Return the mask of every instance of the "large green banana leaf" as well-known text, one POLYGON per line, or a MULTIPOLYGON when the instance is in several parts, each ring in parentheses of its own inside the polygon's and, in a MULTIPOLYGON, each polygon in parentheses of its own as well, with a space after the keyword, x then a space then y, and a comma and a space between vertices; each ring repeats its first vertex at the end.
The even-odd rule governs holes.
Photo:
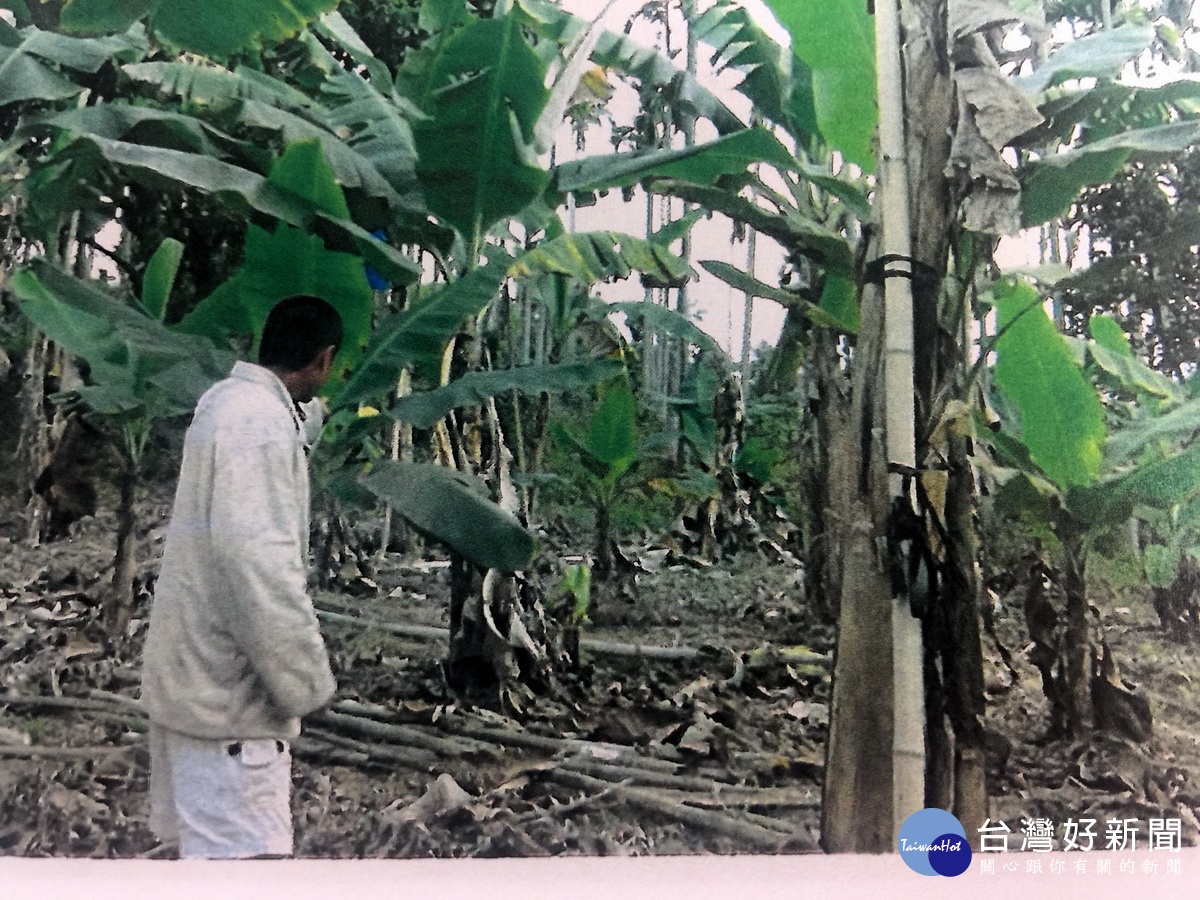
POLYGON ((522 570, 529 566, 536 548, 535 539, 513 515, 489 500, 480 483, 461 474, 441 466, 388 460, 378 463, 360 479, 360 483, 381 498, 422 533, 443 543, 477 566, 508 571, 522 570))
POLYGON ((62 27, 67 31, 83 34, 108 33, 125 30, 135 22, 144 19, 158 39, 171 47, 219 59, 227 59, 236 54, 272 46, 298 34, 316 19, 336 6, 337 0, 186 0, 68 0, 62 10, 62 27))
POLYGON ((627 377, 620 377, 613 380, 601 390, 599 403, 588 425, 585 446, 596 459, 610 467, 627 468, 626 460, 631 460, 637 453, 636 401, 627 377))
POLYGON ((416 264, 351 221, 333 216, 299 195, 273 184, 256 172, 203 155, 112 140, 96 135, 80 135, 74 143, 93 146, 108 163, 127 170, 134 176, 151 185, 171 184, 196 188, 237 205, 315 233, 332 249, 355 252, 384 276, 398 283, 410 283, 419 277, 420 271, 416 264))
POLYGON ((721 176, 743 173, 756 162, 766 162, 785 170, 795 167, 795 160, 774 135, 766 129, 752 128, 685 148, 631 152, 589 157, 561 164, 555 168, 555 185, 560 192, 591 191, 628 186, 650 179, 670 178, 702 185, 713 185, 721 176))
POLYGON ((793 52, 811 71, 813 96, 818 129, 828 145, 867 171, 874 170, 875 158, 873 143, 879 118, 877 99, 874 20, 863 0, 824 0, 820 2, 798 2, 794 0, 765 0, 766 4, 791 34, 793 52))
POLYGON ((124 62, 139 58, 149 48, 143 32, 134 30, 124 34, 100 38, 77 38, 42 30, 29 26, 19 31, 0 20, 0 105, 32 100, 47 101, 71 99, 83 91, 82 85, 63 76, 61 70, 83 73, 96 73, 104 64, 124 62))
MULTIPOLYGON (((281 299, 294 294, 311 294, 327 300, 339 310, 345 329, 343 344, 334 365, 335 376, 344 378, 360 357, 369 335, 372 297, 360 256, 327 250, 319 238, 281 222, 272 234, 254 225, 248 229, 243 267, 231 279, 198 304, 180 324, 181 329, 221 340, 230 334, 259 334, 272 307, 281 299)), ((269 182, 303 198, 333 217, 343 219, 348 213, 344 198, 317 140, 311 140, 292 144, 274 165, 269 182)))
POLYGON ((588 362, 538 366, 529 366, 505 370, 470 372, 441 388, 408 396, 397 401, 388 411, 389 415, 408 422, 418 428, 429 428, 453 409, 481 403, 491 397, 511 391, 529 395, 577 390, 619 375, 624 369, 623 363, 615 358, 588 362))
POLYGON ((165 238, 148 262, 143 276, 141 306, 150 317, 160 322, 164 320, 170 295, 178 273, 184 250, 184 244, 173 238, 165 238))
POLYGON ((10 285, 23 312, 52 340, 89 363, 89 385, 78 391, 86 403, 99 415, 164 417, 190 413, 202 393, 216 381, 226 376, 236 359, 232 353, 218 349, 204 338, 176 333, 91 284, 79 280, 41 259, 14 274, 10 285))
POLYGON ((477 251, 487 230, 497 222, 519 212, 544 194, 549 175, 538 163, 531 148, 535 126, 548 97, 543 64, 525 40, 518 16, 508 16, 471 22, 446 39, 429 70, 426 93, 418 102, 429 118, 413 126, 419 160, 417 168, 431 210, 461 233, 471 251, 477 251))
POLYGON ((1106 433, 1103 408, 1097 393, 1085 377, 1079 363, 1043 308, 1043 300, 1029 284, 1006 279, 995 286, 999 328, 1003 330, 997 342, 996 383, 1019 412, 1022 438, 1033 460, 1060 490, 1093 484, 1099 472, 1106 433))

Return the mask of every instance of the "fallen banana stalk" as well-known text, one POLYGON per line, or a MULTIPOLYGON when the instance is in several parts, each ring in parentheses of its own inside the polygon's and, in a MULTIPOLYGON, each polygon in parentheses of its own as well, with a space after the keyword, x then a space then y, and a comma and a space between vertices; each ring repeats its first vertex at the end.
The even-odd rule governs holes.
POLYGON ((424 750, 443 756, 464 756, 481 753, 493 756, 499 751, 495 745, 472 739, 457 739, 438 736, 416 726, 395 725, 363 717, 332 711, 328 711, 307 718, 309 725, 325 725, 341 731, 348 731, 391 743, 424 750))
POLYGON ((361 758, 361 762, 377 762, 391 766, 399 765, 406 768, 424 772, 431 772, 436 768, 439 756, 430 750, 404 746, 370 744, 322 729, 306 727, 304 737, 309 742, 318 741, 352 753, 361 758))
MULTIPOLYGON (((679 646, 664 646, 608 641, 590 638, 581 638, 579 645, 581 649, 602 656, 685 662, 697 660, 710 660, 720 656, 720 651, 714 648, 679 646)), ((441 627, 404 624, 348 615, 317 607, 316 613, 319 619, 330 622, 377 630, 403 637, 425 640, 449 640, 449 630, 441 627)), ((750 665, 761 665, 776 658, 781 664, 810 665, 826 668, 832 668, 831 655, 818 653, 802 647, 763 647, 747 652, 750 665)))
POLYGON ((134 731, 145 732, 148 727, 148 721, 140 708, 133 708, 105 700, 65 696, 22 696, 3 693, 0 697, 0 706, 8 706, 75 711, 85 712, 94 717, 113 722, 134 731))
MULTIPOLYGON (((647 755, 630 746, 590 741, 576 738, 557 738, 496 726, 476 725, 443 715, 432 726, 410 726, 429 728, 494 745, 511 746, 547 753, 558 757, 593 761, 604 764, 641 769, 650 773, 678 773, 681 767, 679 750, 666 744, 644 749, 647 755)), ((396 712, 386 707, 352 700, 335 703, 333 710, 350 716, 392 722, 400 718, 396 712)), ((706 768, 692 773, 708 781, 729 782, 734 777, 723 770, 706 768)))
POLYGON ((91 760, 131 752, 134 748, 130 746, 104 745, 88 746, 25 745, 17 744, 0 744, 0 757, 72 759, 80 759, 91 760))
MULTIPOLYGON (((426 772, 435 770, 439 760, 468 758, 481 753, 495 759, 505 745, 522 746, 558 757, 556 773, 577 775, 599 785, 625 784, 674 792, 678 802, 725 807, 816 807, 817 801, 772 789, 738 785, 730 772, 708 770, 700 774, 680 774, 678 763, 642 756, 632 748, 571 739, 561 739, 455 722, 450 737, 431 733, 439 727, 393 724, 379 718, 395 714, 385 708, 347 700, 307 720, 304 735, 292 742, 297 755, 349 765, 395 765, 426 772), (350 737, 347 733, 370 738, 370 742, 350 737)), ((90 698, 4 695, 0 695, 0 705, 82 711, 96 717, 119 722, 136 731, 146 731, 148 722, 136 701, 118 694, 90 698)), ((0 745, 0 756, 87 756, 67 748, 31 748, 26 745, 0 745)))
POLYGON ((607 781, 619 781, 630 779, 636 785, 642 786, 670 788, 682 791, 710 794, 736 794, 756 790, 706 778, 648 770, 633 762, 600 762, 575 757, 563 761, 559 769, 576 772, 607 781))
POLYGON ((763 851, 777 851, 790 840, 790 835, 723 813, 682 804, 657 796, 653 790, 611 783, 576 772, 559 769, 548 774, 551 780, 564 785, 597 793, 608 788, 615 797, 644 810, 701 829, 722 834, 736 839, 763 851))

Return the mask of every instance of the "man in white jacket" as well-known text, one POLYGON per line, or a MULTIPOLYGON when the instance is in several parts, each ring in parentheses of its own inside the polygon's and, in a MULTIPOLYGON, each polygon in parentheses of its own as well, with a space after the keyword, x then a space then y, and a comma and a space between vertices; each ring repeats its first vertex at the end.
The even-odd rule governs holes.
POLYGON ((164 840, 179 840, 182 857, 228 858, 291 855, 294 841, 290 808, 291 765, 288 740, 299 734, 300 718, 329 704, 336 688, 306 585, 309 500, 307 456, 310 416, 320 414, 315 395, 329 375, 344 329, 339 315, 327 302, 303 295, 281 301, 267 317, 257 365, 239 361, 228 378, 209 389, 199 401, 185 440, 181 470, 144 652, 142 699, 151 721, 151 828, 164 840))

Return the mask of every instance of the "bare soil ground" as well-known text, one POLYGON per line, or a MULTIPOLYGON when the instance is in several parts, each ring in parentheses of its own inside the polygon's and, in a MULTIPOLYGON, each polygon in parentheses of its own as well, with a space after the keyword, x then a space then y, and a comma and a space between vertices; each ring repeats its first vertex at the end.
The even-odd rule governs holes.
MULTIPOLYGON (((559 697, 536 697, 517 715, 454 699, 439 666, 446 646, 431 628, 446 627, 447 572, 434 561, 387 557, 369 574, 377 588, 317 594, 340 689, 331 712, 308 721, 295 749, 293 802, 298 855, 316 857, 615 855, 816 851, 828 710, 830 632, 803 597, 796 568, 745 552, 711 569, 665 564, 640 576, 633 601, 610 601, 583 632, 586 640, 701 649, 682 661, 584 650, 584 668, 559 697), (428 629, 414 638, 363 621, 428 629)), ((96 602, 111 572, 113 521, 105 511, 78 524, 70 541, 29 548, 21 539, 20 510, 10 502, 0 517, 0 855, 107 857, 170 856, 149 831, 144 720, 136 708, 139 654, 150 598, 144 594, 126 640, 112 647, 103 636, 96 602)), ((1135 597, 1106 598, 1103 630, 1128 680, 1150 697, 1155 717, 1153 738, 1143 745, 1104 735, 1079 745, 1044 741, 1046 711, 1036 671, 1022 655, 1023 630, 1016 601, 998 610, 998 634, 1015 657, 1015 681, 988 642, 989 787, 993 817, 1009 823, 1019 850, 1021 817, 1138 818, 1181 818, 1187 845, 1200 829, 1200 709, 1196 703, 1197 651, 1165 640, 1148 605, 1135 597)), ((158 492, 142 504, 144 576, 152 575, 170 500, 158 492)))

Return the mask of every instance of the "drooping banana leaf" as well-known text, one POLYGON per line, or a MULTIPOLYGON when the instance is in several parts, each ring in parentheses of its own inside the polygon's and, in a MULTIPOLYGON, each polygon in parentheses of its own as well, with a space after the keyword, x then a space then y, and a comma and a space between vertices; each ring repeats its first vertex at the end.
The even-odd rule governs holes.
POLYGON ((1017 138, 1012 146, 1034 150, 1061 143, 1067 145, 1075 140, 1078 132, 1082 131, 1089 141, 1095 141, 1132 128, 1150 127, 1194 117, 1200 100, 1200 82, 1187 79, 1154 86, 1128 84, 1105 80, 1093 86, 1070 90, 1056 87, 1051 97, 1038 106, 1046 121, 1017 138))
POLYGON ((193 52, 218 59, 227 59, 239 53, 275 45, 299 33, 315 20, 336 6, 337 0, 148 0, 68 0, 62 10, 62 26, 65 31, 81 34, 93 34, 123 31, 138 20, 145 19, 151 30, 160 41, 176 49, 193 52))
POLYGON ((707 187, 675 180, 655 182, 655 190, 693 203, 715 212, 721 212, 774 239, 782 245, 812 259, 829 274, 850 277, 854 275, 854 248, 844 237, 794 210, 775 212, 766 209, 733 191, 720 187, 707 187))
POLYGON ((1193 445, 1182 452, 1151 462, 1143 463, 1124 474, 1091 486, 1077 488, 1068 494, 1068 505, 1087 521, 1104 522, 1119 522, 1129 518, 1136 506, 1147 506, 1159 509, 1165 509, 1194 498, 1200 490, 1200 446, 1193 445))
POLYGON ((31 100, 49 101, 70 99, 81 94, 83 86, 64 76, 60 70, 94 74, 108 62, 117 63, 139 58, 148 48, 144 33, 135 30, 125 34, 99 38, 78 38, 30 27, 18 32, 4 23, 9 39, 0 41, 0 105, 31 100))
POLYGON ((1132 422, 1119 430, 1111 437, 1106 448, 1107 459, 1113 464, 1118 465, 1130 461, 1143 450, 1159 442, 1175 442, 1200 432, 1200 398, 1186 402, 1168 412, 1132 422))
POLYGON ((505 254, 497 253, 492 261, 453 281, 428 289, 416 303, 386 320, 377 328, 363 358, 334 402, 342 407, 383 396, 394 389, 400 373, 406 366, 418 365, 431 369, 437 366, 447 342, 468 316, 479 315, 495 297, 511 260, 505 254))
POLYGON ((687 279, 690 270, 684 261, 666 248, 665 243, 614 232, 584 232, 564 235, 543 242, 517 259, 508 271, 510 276, 520 278, 552 273, 569 276, 581 285, 585 286, 604 281, 628 277, 634 271, 640 272, 651 284, 675 284, 687 279))
POLYGON ((89 283, 78 280, 42 259, 15 274, 10 284, 23 312, 52 340, 89 363, 89 385, 79 393, 101 415, 145 415, 155 418, 190 413, 201 395, 211 384, 227 375, 237 357, 200 337, 177 333, 89 283))
POLYGON ((491 501, 478 483, 459 473, 441 466, 388 460, 377 463, 359 482, 388 503, 420 532, 441 542, 477 566, 508 571, 522 570, 529 566, 536 548, 535 539, 513 515, 491 501))
POLYGON ((1154 370, 1135 357, 1126 335, 1112 315, 1094 315, 1089 320, 1088 324, 1093 340, 1087 343, 1087 350, 1094 362, 1123 388, 1169 400, 1180 400, 1181 393, 1177 385, 1161 373, 1154 370))
POLYGON ((555 170, 555 186, 561 192, 594 191, 618 187, 625 187, 650 179, 670 178, 702 185, 712 185, 721 176, 745 172, 754 163, 764 161, 783 169, 793 168, 796 160, 767 129, 753 128, 718 138, 712 141, 683 148, 632 152, 587 157, 558 165, 555 170))
POLYGON ((850 280, 833 276, 827 279, 826 286, 819 303, 814 303, 793 291, 772 286, 725 262, 716 260, 703 260, 700 265, 712 274, 736 289, 754 296, 773 300, 787 307, 799 307, 816 324, 853 334, 857 332, 860 322, 859 306, 854 285, 850 280))
POLYGON ((330 70, 320 89, 325 102, 322 122, 329 130, 340 136, 355 153, 369 161, 385 178, 410 214, 424 217, 426 208, 423 191, 416 172, 417 154, 412 123, 423 115, 413 102, 392 88, 390 78, 380 73, 369 81, 356 72, 348 71, 315 41, 309 38, 310 52, 325 57, 330 70))
POLYGON ((414 108, 389 100, 356 72, 349 72, 309 35, 309 51, 323 60, 329 73, 320 88, 328 102, 324 106, 284 82, 242 66, 235 71, 186 63, 149 63, 125 68, 128 75, 191 102, 215 107, 234 125, 277 132, 288 142, 317 136, 342 185, 384 200, 396 215, 419 215, 425 206, 416 181, 413 139, 406 118, 417 114, 414 108))
POLYGON ((1085 187, 1110 181, 1130 159, 1154 159, 1178 154, 1200 142, 1200 122, 1192 120, 1126 131, 1068 151, 1049 155, 1028 164, 1022 171, 1023 187, 1021 197, 1023 226, 1028 227, 1041 224, 1065 213, 1085 187))
POLYGON ((90 135, 144 145, 155 146, 232 160, 244 157, 253 151, 240 142, 208 122, 185 114, 117 101, 97 105, 31 115, 23 119, 18 135, 27 138, 50 130, 79 136, 90 135))
POLYGON ((391 82, 391 75, 385 64, 375 56, 361 37, 336 9, 320 18, 313 29, 322 36, 336 43, 352 57, 356 63, 366 67, 372 83, 376 85, 385 85, 391 82))
POLYGON ((359 253, 373 268, 396 283, 408 284, 420 277, 419 268, 410 260, 351 221, 332 216, 301 196, 271 183, 258 173, 203 155, 133 144, 92 135, 81 135, 75 142, 94 146, 108 163, 124 169, 150 185, 171 184, 197 188, 229 202, 315 233, 332 249, 359 253))
POLYGON ((1156 30, 1150 25, 1129 24, 1115 28, 1102 30, 1079 39, 1066 42, 1028 75, 1016 78, 1016 83, 1030 94, 1039 94, 1053 86, 1072 79, 1089 78, 1114 78, 1119 75, 1123 66, 1146 50, 1154 40, 1156 30))
POLYGON ((744 75, 737 89, 752 101, 756 110, 772 122, 785 126, 796 136, 806 135, 820 140, 812 81, 812 72, 801 59, 794 57, 789 60, 784 50, 761 28, 748 10, 732 0, 719 0, 690 25, 697 39, 715 49, 711 62, 717 70, 734 69, 744 75))
POLYGON ((718 344, 706 333, 685 316, 674 310, 656 304, 643 301, 600 303, 594 307, 595 314, 606 315, 619 312, 630 318, 641 319, 647 324, 659 331, 684 340, 720 358, 725 356, 724 352, 718 344))
POLYGON ((209 108, 225 106, 241 100, 255 100, 282 109, 299 112, 312 109, 318 105, 313 99, 284 81, 245 66, 230 69, 212 64, 201 65, 196 62, 182 61, 153 61, 123 66, 122 72, 135 83, 152 87, 161 93, 175 97, 187 104, 209 108))
POLYGON ((410 165, 406 194, 402 195, 372 159, 361 152, 361 146, 340 138, 334 132, 336 112, 322 113, 321 117, 330 117, 329 125, 317 124, 304 116, 288 112, 257 101, 244 101, 232 114, 240 126, 255 130, 262 130, 278 134, 285 143, 313 139, 318 140, 339 184, 344 188, 380 202, 393 217, 416 216, 424 209, 424 201, 414 186, 415 178, 410 165))
POLYGON ((390 416, 407 421, 417 428, 429 428, 453 409, 480 403, 491 397, 511 391, 532 395, 578 390, 619 375, 623 370, 623 363, 614 358, 589 362, 526 367, 504 370, 470 372, 439 389, 410 395, 399 400, 387 411, 390 416))
MULTIPOLYGON (((384 323, 376 332, 363 362, 353 374, 337 402, 348 405, 382 396, 393 389, 402 368, 415 365, 431 373, 439 363, 446 344, 467 317, 480 314, 496 296, 504 277, 529 278, 552 273, 569 275, 583 285, 628 275, 632 270, 675 278, 687 274, 683 261, 658 243, 613 232, 596 232, 561 236, 540 245, 515 260, 496 251, 490 263, 452 282, 429 289, 416 304, 384 323)), ((688 335, 694 343, 709 345, 720 353, 719 347, 706 334, 677 313, 649 304, 633 303, 604 306, 604 314, 619 310, 648 316, 662 330, 688 335)))

